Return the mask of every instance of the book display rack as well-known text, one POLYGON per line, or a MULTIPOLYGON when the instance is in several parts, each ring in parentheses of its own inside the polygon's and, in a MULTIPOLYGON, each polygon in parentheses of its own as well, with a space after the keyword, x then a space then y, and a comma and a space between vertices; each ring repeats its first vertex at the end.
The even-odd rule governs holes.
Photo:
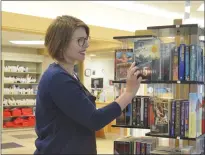
POLYGON ((152 35, 120 36, 113 38, 122 42, 122 49, 116 49, 115 56, 115 79, 113 82, 115 85, 115 96, 117 97, 124 91, 126 83, 126 71, 134 61, 139 69, 143 80, 142 82, 144 94, 135 96, 132 101, 122 113, 120 117, 116 119, 116 124, 111 127, 130 128, 130 135, 126 137, 122 137, 114 141, 114 154, 205 154, 205 100, 205 61, 204 42, 199 41, 199 36, 204 35, 204 29, 200 28, 197 24, 187 24, 185 25, 175 25, 148 27, 147 30, 151 31, 152 35), (143 136, 137 137, 132 132, 133 129, 148 129, 151 131, 143 136), (174 140, 174 144, 169 146, 160 146, 159 143, 160 138, 165 138, 174 140))

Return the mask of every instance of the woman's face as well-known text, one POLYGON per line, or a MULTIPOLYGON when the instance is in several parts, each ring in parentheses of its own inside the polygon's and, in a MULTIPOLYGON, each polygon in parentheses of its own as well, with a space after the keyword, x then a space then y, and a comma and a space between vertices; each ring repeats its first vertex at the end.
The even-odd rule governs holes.
POLYGON ((88 42, 89 41, 84 39, 86 38, 87 39, 87 35, 85 29, 82 27, 78 27, 80 28, 77 28, 74 32, 69 45, 68 46, 68 47, 64 54, 63 53, 65 61, 69 63, 74 63, 76 61, 83 61, 85 59, 86 49, 89 47, 88 42))

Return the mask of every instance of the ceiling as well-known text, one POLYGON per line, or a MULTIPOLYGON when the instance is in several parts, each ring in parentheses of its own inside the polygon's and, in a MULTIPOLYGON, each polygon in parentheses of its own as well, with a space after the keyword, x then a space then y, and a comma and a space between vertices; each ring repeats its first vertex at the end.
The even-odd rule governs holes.
MULTIPOLYGON (((25 33, 21 32, 7 31, 2 31, 2 45, 5 46, 28 48, 40 49, 44 49, 46 47, 43 45, 20 45, 11 43, 10 41, 21 40, 27 41, 36 40, 44 40, 44 35, 40 35, 25 33)), ((95 57, 110 57, 114 56, 113 53, 115 51, 109 50, 104 51, 102 50, 93 50, 89 51, 88 49, 88 55, 93 54, 97 56, 95 57)), ((91 40, 90 47, 101 45, 101 48, 103 44, 104 45, 109 44, 105 41, 103 41, 91 40)), ((94 49, 96 49, 95 47, 94 49)))
MULTIPOLYGON (((183 17, 185 1, 122 1, 111 1, 107 2, 103 1, 50 1, 48 4, 48 1, 2 1, 2 11, 12 12, 17 13, 50 18, 55 18, 57 15, 68 14, 75 16, 84 20, 87 24, 105 27, 124 30, 131 31, 145 29, 149 26, 168 25, 172 25, 174 19, 163 16, 159 16, 155 15, 149 10, 145 12, 138 10, 134 9, 130 10, 125 7, 127 5, 121 6, 116 4, 124 3, 129 4, 141 4, 158 9, 165 10, 171 13, 181 14, 183 17), (92 15, 95 14, 95 16, 92 15)), ((2 45, 7 46, 15 46, 37 48, 44 48, 44 45, 15 45, 9 42, 11 40, 44 40, 44 36, 42 35, 31 34, 19 32, 14 32, 2 31, 2 45)), ((191 17, 197 19, 204 24, 204 12, 197 11, 198 7, 204 2, 202 1, 191 1, 191 17)), ((100 57, 109 57, 113 56, 113 50, 99 51, 94 50, 88 53, 91 54, 95 53, 100 57)), ((93 44, 102 46, 103 44, 106 46, 106 42, 92 40, 90 47, 93 47, 92 43, 93 44)))
MULTIPOLYGON (((88 24, 98 26, 123 30, 132 31, 144 29, 149 26, 170 25, 173 23, 173 19, 183 18, 184 14, 184 6, 185 1, 48 1, 2 1, 2 11, 4 11, 35 16, 50 18, 55 18, 55 17, 63 14, 67 14, 78 17, 84 21, 88 24), (145 5, 150 9, 143 9, 140 5, 145 5), (160 9, 163 13, 156 14, 160 9), (154 9, 158 11, 149 11, 154 9), (152 9, 149 8, 152 7, 152 9)), ((193 18, 193 21, 199 23, 204 27, 204 12, 200 12, 196 11, 199 6, 204 2, 202 1, 191 1, 191 18, 193 18)))
POLYGON ((9 41, 22 40, 28 41, 33 40, 44 40, 44 36, 43 35, 39 35, 26 33, 21 32, 7 31, 2 31, 2 45, 5 46, 24 47, 37 48, 41 49, 39 48, 44 48, 44 45, 21 45, 13 44, 9 41))
MULTIPOLYGON (((136 3, 149 5, 150 6, 157 8, 168 10, 172 12, 176 12, 181 13, 183 14, 185 10, 185 1, 145 1, 139 2, 141 1, 136 1, 136 3)), ((191 16, 196 18, 200 18, 204 19, 204 12, 200 11, 197 11, 197 10, 200 6, 200 5, 204 3, 204 1, 190 1, 190 14, 191 16)))

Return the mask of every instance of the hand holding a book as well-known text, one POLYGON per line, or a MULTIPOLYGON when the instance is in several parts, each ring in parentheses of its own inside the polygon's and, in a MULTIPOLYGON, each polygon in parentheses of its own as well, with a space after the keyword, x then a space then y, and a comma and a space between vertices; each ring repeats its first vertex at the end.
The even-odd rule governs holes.
POLYGON ((132 98, 135 96, 140 86, 140 81, 141 83, 142 78, 140 75, 139 77, 140 73, 140 72, 136 66, 135 65, 135 61, 128 70, 126 84, 126 92, 130 94, 131 94, 132 98))
POLYGON ((130 104, 133 98, 136 94, 140 86, 140 81, 141 83, 142 77, 138 75, 140 75, 140 73, 138 69, 135 65, 135 64, 134 62, 128 70, 126 84, 126 91, 122 94, 116 99, 116 101, 120 106, 122 111, 128 104, 130 104))

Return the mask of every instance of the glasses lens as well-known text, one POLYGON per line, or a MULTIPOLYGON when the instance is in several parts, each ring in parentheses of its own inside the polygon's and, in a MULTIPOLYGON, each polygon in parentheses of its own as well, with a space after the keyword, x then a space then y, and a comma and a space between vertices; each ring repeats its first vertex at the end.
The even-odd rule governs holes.
POLYGON ((78 40, 79 46, 83 46, 85 43, 85 38, 81 38, 78 40))

